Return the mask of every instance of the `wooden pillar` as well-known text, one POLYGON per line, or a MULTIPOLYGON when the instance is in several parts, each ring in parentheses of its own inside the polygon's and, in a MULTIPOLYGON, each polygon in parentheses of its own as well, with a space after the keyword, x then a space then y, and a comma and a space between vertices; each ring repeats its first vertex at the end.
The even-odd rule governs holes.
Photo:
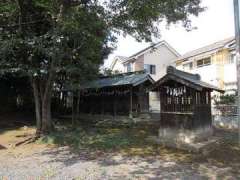
POLYGON ((208 104, 210 107, 209 106, 210 110, 212 105, 211 96, 211 91, 208 91, 208 104))
POLYGON ((78 91, 77 94, 78 92, 77 97, 78 95, 77 100, 77 105, 76 109, 77 107, 76 112, 77 118, 79 118, 80 111, 79 107, 80 109, 80 102, 81 98, 80 100, 81 96, 81 92, 79 89, 78 91))
POLYGON ((113 113, 114 119, 116 117, 117 113, 117 103, 116 98, 117 98, 115 94, 114 95, 114 102, 113 109, 113 113))
POLYGON ((163 103, 165 103, 165 110, 166 108, 166 96, 163 97, 162 94, 162 92, 160 88, 158 86, 159 99, 160 103, 160 107, 159 120, 159 125, 161 128, 161 118, 162 116, 161 115, 163 111, 163 106, 164 108, 163 103))
POLYGON ((211 91, 207 91, 208 93, 207 92, 208 98, 208 103, 210 104, 207 105, 210 111, 211 124, 211 128, 213 126, 213 122, 212 113, 211 100, 211 91))
POLYGON ((146 107, 148 114, 150 111, 150 101, 149 94, 150 96, 150 91, 147 91, 147 93, 145 88, 145 91, 144 96, 146 96, 146 99, 147 103, 146 107))
POLYGON ((104 106, 104 97, 105 96, 101 95, 101 113, 103 117, 105 111, 104 106))
POLYGON ((195 110, 196 104, 196 91, 192 89, 191 91, 192 101, 192 112, 196 111, 195 110))
POLYGON ((75 123, 75 109, 74 105, 75 107, 74 100, 74 91, 72 91, 72 97, 71 95, 72 101, 72 125, 76 124, 75 123))
POLYGON ((129 113, 129 118, 132 118, 133 116, 133 111, 132 113, 133 105, 133 89, 131 85, 130 90, 130 100, 129 113))

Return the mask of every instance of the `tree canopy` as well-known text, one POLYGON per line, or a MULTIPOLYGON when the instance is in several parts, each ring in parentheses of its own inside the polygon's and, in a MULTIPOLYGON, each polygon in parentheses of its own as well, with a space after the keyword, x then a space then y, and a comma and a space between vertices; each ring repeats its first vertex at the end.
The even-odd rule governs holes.
POLYGON ((8 71, 20 71, 30 78, 34 92, 36 112, 37 126, 39 132, 49 132, 52 126, 51 119, 51 94, 59 74, 63 73, 68 81, 74 79, 79 83, 97 74, 99 67, 116 45, 116 38, 118 34, 128 34, 140 41, 151 41, 153 35, 158 37, 159 33, 158 24, 165 19, 168 24, 182 22, 184 27, 191 29, 190 15, 197 15, 205 9, 200 6, 200 0, 2 0, 0 3, 0 66, 1 72, 8 71))

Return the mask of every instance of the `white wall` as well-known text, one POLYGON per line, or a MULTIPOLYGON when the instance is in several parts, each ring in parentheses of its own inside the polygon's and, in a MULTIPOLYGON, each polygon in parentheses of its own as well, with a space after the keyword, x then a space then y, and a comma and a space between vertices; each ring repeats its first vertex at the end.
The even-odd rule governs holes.
MULTIPOLYGON (((219 73, 221 65, 213 64, 211 65, 205 66, 192 69, 187 71, 188 72, 195 74, 197 73, 198 74, 201 76, 201 80, 208 83, 218 87, 221 88, 220 85, 220 80, 222 77, 220 77, 221 73, 219 73)), ((223 80, 225 84, 228 83, 236 83, 237 82, 236 71, 236 64, 234 63, 232 64, 224 64, 223 69, 224 67, 222 74, 224 72, 222 81, 223 80)), ((224 86, 224 90, 228 91, 229 90, 236 89, 236 84, 231 85, 231 84, 230 85, 226 85, 224 86)), ((183 66, 181 65, 176 68, 183 71, 183 66)))
MULTIPOLYGON (((184 71, 194 74, 199 74, 201 76, 201 80, 207 83, 211 84, 215 86, 219 86, 218 67, 219 69, 218 65, 212 64, 210 65, 199 67, 194 68, 191 70, 184 70, 184 71)), ((183 66, 181 65, 176 67, 178 68, 176 69, 183 70, 183 66)))
POLYGON ((117 59, 116 63, 113 68, 112 71, 118 71, 123 73, 124 71, 124 65, 120 62, 121 61, 117 59))
POLYGON ((215 86, 219 86, 218 67, 219 69, 218 65, 215 65, 211 64, 213 65, 203 66, 204 67, 199 67, 193 70, 192 73, 197 74, 199 74, 201 76, 201 80, 208 83, 213 85, 215 86))
POLYGON ((121 72, 126 73, 128 72, 127 69, 128 64, 131 64, 131 71, 129 72, 134 72, 135 71, 134 64, 135 63, 130 62, 129 63, 123 64, 123 71, 121 72))
POLYGON ((224 88, 226 92, 227 93, 229 94, 234 93, 233 89, 237 90, 237 78, 236 73, 237 75, 236 67, 236 63, 232 63, 234 64, 228 64, 224 65, 224 84, 225 82, 224 88))
POLYGON ((234 63, 232 64, 225 64, 224 67, 224 82, 227 83, 231 82, 235 82, 237 81, 236 70, 236 64, 234 63))
POLYGON ((151 75, 154 80, 158 80, 166 74, 166 70, 167 66, 172 65, 174 66, 175 65, 174 61, 176 60, 177 56, 164 45, 162 45, 155 49, 150 51, 145 54, 144 55, 144 64, 149 64, 156 65, 156 75, 151 75))
POLYGON ((158 92, 149 92, 149 109, 152 113, 153 112, 159 113, 160 111, 160 97, 158 92))
MULTIPOLYGON (((172 51, 170 51, 164 44, 155 49, 150 51, 144 54, 144 64, 148 64, 155 65, 156 67, 156 73, 155 75, 151 75, 154 80, 156 81, 163 77, 166 73, 167 67, 168 66, 170 65, 175 66, 175 61, 177 57, 172 51)), ((151 92, 150 91, 149 96, 150 111, 155 112, 160 112, 160 101, 159 94, 155 92, 151 92)))

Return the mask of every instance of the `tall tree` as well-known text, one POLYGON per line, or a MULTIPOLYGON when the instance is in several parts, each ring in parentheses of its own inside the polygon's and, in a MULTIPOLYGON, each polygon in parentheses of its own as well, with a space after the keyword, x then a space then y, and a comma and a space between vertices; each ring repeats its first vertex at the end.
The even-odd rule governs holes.
POLYGON ((187 29, 191 29, 191 22, 188 18, 192 15, 198 15, 203 9, 200 5, 200 0, 2 0, 0 3, 0 65, 2 70, 21 71, 29 76, 34 92, 35 106, 38 134, 47 133, 52 130, 51 113, 51 99, 52 93, 58 73, 62 72, 66 73, 68 77, 76 77, 79 79, 84 79, 98 70, 99 66, 115 46, 116 39, 116 35, 120 33, 131 35, 140 41, 144 40, 151 41, 152 35, 159 36, 158 24, 165 18, 169 24, 181 21, 187 29))

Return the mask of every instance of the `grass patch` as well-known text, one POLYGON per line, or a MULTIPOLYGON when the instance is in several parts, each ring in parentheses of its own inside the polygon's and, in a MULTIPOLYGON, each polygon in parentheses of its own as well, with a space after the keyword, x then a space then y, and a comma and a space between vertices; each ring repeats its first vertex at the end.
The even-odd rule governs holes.
POLYGON ((87 148, 93 150, 101 150, 108 151, 121 150, 133 148, 133 149, 137 149, 145 147, 148 149, 146 146, 153 146, 145 139, 150 135, 149 130, 141 128, 106 128, 108 127, 100 128, 83 128, 79 127, 74 129, 68 128, 62 128, 65 130, 57 130, 47 136, 43 137, 38 140, 38 143, 50 144, 61 145, 67 145, 73 147, 74 149, 78 149, 87 148))
POLYGON ((59 130, 59 129, 52 133, 47 136, 43 137, 38 140, 38 143, 42 143, 46 144, 63 146, 64 145, 70 146, 75 152, 81 152, 81 150, 86 150, 89 152, 94 154, 94 156, 98 156, 98 152, 104 153, 111 152, 118 152, 124 155, 131 156, 139 156, 143 157, 152 156, 160 156, 167 160, 171 159, 177 161, 190 161, 192 156, 188 153, 174 149, 165 148, 146 139, 150 136, 157 135, 157 130, 154 126, 150 127, 146 126, 140 126, 125 128, 120 127, 116 128, 110 127, 100 127, 96 128, 83 126, 80 126, 74 129, 65 126, 59 130))

